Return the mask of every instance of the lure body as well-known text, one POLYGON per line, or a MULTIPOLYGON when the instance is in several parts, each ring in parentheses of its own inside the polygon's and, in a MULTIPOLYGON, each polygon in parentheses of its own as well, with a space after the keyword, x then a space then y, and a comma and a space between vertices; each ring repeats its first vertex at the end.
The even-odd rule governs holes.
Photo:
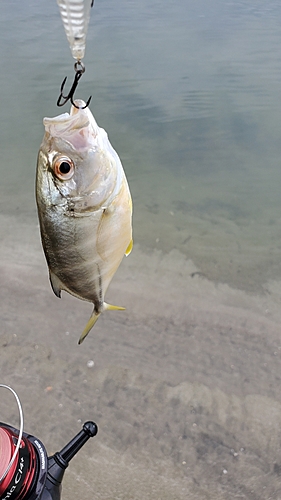
POLYGON ((86 38, 90 16, 90 9, 93 4, 93 0, 57 0, 64 28, 73 58, 79 61, 84 58, 86 45, 86 38))

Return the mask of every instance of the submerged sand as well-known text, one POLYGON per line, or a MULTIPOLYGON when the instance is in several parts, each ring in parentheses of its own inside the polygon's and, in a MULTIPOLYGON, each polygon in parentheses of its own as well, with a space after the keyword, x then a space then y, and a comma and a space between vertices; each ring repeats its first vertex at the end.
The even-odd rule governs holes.
MULTIPOLYGON (((63 482, 63 497, 69 500, 82 499, 124 500, 229 499, 265 500, 281 498, 281 457, 280 442, 281 414, 280 359, 281 353, 280 322, 281 283, 273 280, 264 286, 264 292, 256 295, 207 280, 191 261, 175 249, 165 255, 158 249, 145 254, 137 244, 129 258, 125 259, 110 287, 107 297, 109 302, 127 306, 125 312, 111 312, 103 315, 83 344, 78 346, 77 341, 91 311, 91 306, 64 294, 60 301, 51 292, 37 227, 4 215, 1 220, 0 274, 1 278, 0 309, 1 383, 9 384, 18 392, 23 405, 26 430, 42 440, 50 454, 63 447, 72 436, 79 431, 83 422, 90 419, 98 424, 99 434, 87 443, 70 465, 63 482)), ((17 411, 10 395, 1 391, 0 419, 15 426, 18 422, 17 411)))

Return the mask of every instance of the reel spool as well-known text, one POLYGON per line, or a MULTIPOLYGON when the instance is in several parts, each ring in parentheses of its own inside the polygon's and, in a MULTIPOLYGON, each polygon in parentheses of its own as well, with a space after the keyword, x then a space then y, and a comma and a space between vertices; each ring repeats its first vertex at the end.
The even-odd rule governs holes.
MULTIPOLYGON (((44 445, 38 440, 30 435, 23 433, 18 452, 16 457, 8 471, 0 483, 0 500, 22 500, 26 498, 31 499, 40 498, 40 491, 46 480, 47 472, 47 454, 44 445)), ((0 423, 0 473, 1 477, 4 475, 12 459, 16 446, 19 441, 19 431, 16 429, 4 423, 0 423)))

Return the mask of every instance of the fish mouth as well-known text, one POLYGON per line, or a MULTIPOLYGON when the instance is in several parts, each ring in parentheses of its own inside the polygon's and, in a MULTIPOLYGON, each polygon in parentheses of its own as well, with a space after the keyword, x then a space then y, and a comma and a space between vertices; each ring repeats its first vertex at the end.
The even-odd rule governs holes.
POLYGON ((81 99, 75 99, 74 101, 74 105, 72 105, 70 111, 70 115, 72 116, 76 114, 81 110, 83 110, 87 109, 86 103, 81 99))
POLYGON ((77 99, 74 104, 80 108, 76 108, 73 104, 69 113, 64 113, 55 117, 50 118, 46 117, 42 120, 45 127, 45 131, 51 136, 55 138, 59 138, 64 140, 71 144, 76 150, 81 151, 95 146, 98 133, 98 126, 91 112, 88 108, 83 109, 84 101, 77 99))

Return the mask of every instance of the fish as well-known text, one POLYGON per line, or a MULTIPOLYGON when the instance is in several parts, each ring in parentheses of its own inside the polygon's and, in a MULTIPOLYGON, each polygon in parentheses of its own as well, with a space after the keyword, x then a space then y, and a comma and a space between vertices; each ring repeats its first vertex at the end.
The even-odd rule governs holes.
POLYGON ((104 310, 124 310, 124 307, 111 305, 105 302, 104 298, 109 285, 122 260, 124 255, 128 256, 133 248, 132 229, 132 200, 128 183, 119 157, 109 141, 106 131, 98 126, 92 113, 83 100, 77 99, 71 107, 70 113, 65 113, 52 118, 44 118, 45 133, 38 154, 36 174, 36 200, 42 244, 48 267, 51 287, 56 296, 60 298, 62 290, 80 299, 93 303, 93 311, 80 337, 78 344, 82 343, 104 310))

